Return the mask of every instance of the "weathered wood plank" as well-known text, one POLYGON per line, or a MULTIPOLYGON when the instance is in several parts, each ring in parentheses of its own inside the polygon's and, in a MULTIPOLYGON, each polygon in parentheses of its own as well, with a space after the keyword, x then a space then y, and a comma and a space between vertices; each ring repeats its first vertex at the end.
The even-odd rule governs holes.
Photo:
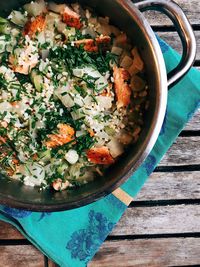
POLYGON ((185 130, 191 130, 195 131, 196 130, 200 130, 200 108, 195 114, 191 120, 189 121, 184 129, 185 130))
POLYGON ((11 267, 15 266, 26 267, 44 267, 44 256, 36 249, 32 246, 27 246, 22 245, 20 246, 0 246, 0 266, 3 267, 11 267))
POLYGON ((48 267, 59 267, 59 266, 50 260, 48 260, 48 267))
POLYGON ((114 229, 111 235, 134 235, 157 234, 187 233, 199 232, 200 226, 200 205, 175 205, 173 206, 164 206, 142 207, 135 207, 127 209, 125 213, 117 225, 114 229))
POLYGON ((200 164, 200 136, 195 136, 197 137, 179 137, 165 155, 162 160, 160 164, 160 166, 181 165, 185 165, 200 164))
MULTIPOLYGON (((180 53, 182 53, 182 47, 181 42, 179 38, 177 33, 175 32, 157 32, 158 35, 170 45, 180 53)), ((200 60, 200 31, 195 31, 195 33, 197 44, 197 51, 196 60, 200 60)))
MULTIPOLYGON (((176 3, 180 5, 180 6, 183 10, 188 18, 191 24, 198 25, 200 24, 199 18, 200 16, 200 4, 199 0, 184 1, 182 0, 175 0, 176 3)), ((145 16, 148 20, 151 25, 154 26, 164 26, 173 24, 171 22, 166 16, 153 11, 148 11, 150 12, 145 12, 145 16)))
MULTIPOLYGON (((179 172, 177 173, 153 173, 139 194, 137 200, 141 200, 145 201, 150 200, 158 200, 181 199, 200 199, 200 183, 199 179, 200 175, 200 172, 179 172)), ((12 226, 3 222, 0 222, 0 239, 24 239, 24 237, 12 226)), ((149 218, 154 218, 154 214, 150 215, 149 212, 154 211, 154 208, 150 209, 150 208, 142 208, 141 214, 138 213, 138 207, 136 211, 135 210, 137 208, 133 208, 137 215, 132 216, 132 215, 128 209, 127 213, 124 215, 123 220, 133 220, 133 222, 138 222, 142 221, 143 213, 149 218)), ((165 207, 160 207, 161 214, 165 214, 166 217, 171 216, 176 217, 176 208, 174 214, 172 213, 173 209, 170 210, 165 207)), ((180 216, 186 216, 192 206, 184 206, 185 213, 180 216)), ((153 228, 158 229, 156 225, 151 224, 153 228)), ((123 226, 121 231, 126 231, 123 226)), ((182 227, 186 227, 185 223, 182 227)), ((155 212, 159 215, 157 211, 155 212)), ((143 219, 146 221, 146 218, 143 219)))
POLYGON ((87 267, 132 267, 147 267, 183 266, 197 265, 200 264, 200 240, 196 238, 181 238, 177 239, 173 238, 169 238, 167 239, 158 239, 136 240, 131 240, 113 241, 105 242, 100 250, 96 255, 93 260, 87 267))
POLYGON ((149 178, 149 179, 140 192, 137 197, 137 200, 143 201, 152 200, 159 200, 182 199, 200 199, 200 170, 195 172, 185 172, 153 173, 149 178))
POLYGON ((16 230, 16 228, 13 228, 15 227, 7 223, 0 221, 0 240, 7 239, 17 239, 19 240, 24 239, 24 238, 19 231, 16 230))

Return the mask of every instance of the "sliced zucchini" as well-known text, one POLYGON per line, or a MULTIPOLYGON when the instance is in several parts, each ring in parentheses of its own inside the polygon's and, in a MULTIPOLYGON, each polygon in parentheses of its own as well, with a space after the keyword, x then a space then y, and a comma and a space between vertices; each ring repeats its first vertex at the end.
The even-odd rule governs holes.
POLYGON ((41 162, 46 163, 50 161, 51 159, 51 151, 50 150, 46 150, 38 153, 40 161, 43 161, 41 162))
POLYGON ((64 175, 66 171, 68 168, 68 164, 65 162, 63 162, 58 168, 57 170, 59 174, 64 175))
POLYGON ((34 69, 31 73, 31 80, 33 83, 37 91, 40 92, 43 90, 43 78, 41 74, 37 74, 39 73, 35 70, 34 69))
POLYGON ((10 24, 8 20, 1 17, 0 18, 0 34, 9 34, 11 30, 10 24))

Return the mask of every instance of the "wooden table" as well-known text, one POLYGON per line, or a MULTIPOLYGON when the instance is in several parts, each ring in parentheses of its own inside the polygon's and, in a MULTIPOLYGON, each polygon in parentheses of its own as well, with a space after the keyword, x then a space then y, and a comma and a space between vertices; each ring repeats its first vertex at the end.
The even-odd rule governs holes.
MULTIPOLYGON (((197 112, 193 119, 189 122, 156 170, 152 175, 138 196, 137 200, 133 202, 127 210, 119 223, 90 264, 89 267, 132 267, 139 266, 143 267, 147 266, 151 267, 178 266, 200 266, 200 112, 197 112)), ((26 240, 14 228, 7 224, 0 222, 0 267, 11 267, 15 266, 26 267, 33 267, 56 266, 46 258, 26 240)), ((173 26, 165 17, 152 14, 152 12, 146 15, 154 29, 158 34, 178 50, 181 51, 179 40, 173 26)), ((198 47, 198 51, 195 66, 200 70, 200 4, 199 0, 175 0, 185 11, 192 24, 196 34, 198 47)))

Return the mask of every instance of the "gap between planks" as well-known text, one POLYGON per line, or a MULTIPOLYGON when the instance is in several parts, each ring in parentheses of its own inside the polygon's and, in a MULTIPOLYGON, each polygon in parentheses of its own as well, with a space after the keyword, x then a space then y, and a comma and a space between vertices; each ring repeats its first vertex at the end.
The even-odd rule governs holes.
MULTIPOLYGON (((161 205, 163 201, 174 199, 184 200, 187 204, 187 199, 198 200, 200 199, 200 183, 199 179, 200 175, 200 170, 195 172, 191 172, 161 173, 157 172, 152 174, 138 195, 136 201, 157 201, 157 207, 137 207, 139 208, 134 207, 133 211, 129 211, 130 209, 125 214, 123 218, 134 222, 138 222, 143 220, 145 215, 150 219, 154 219, 154 212, 156 211, 157 215, 162 214, 167 221, 168 216, 174 216, 172 221, 176 220, 177 212, 179 215, 179 219, 185 221, 185 216, 187 220, 187 215, 193 208, 193 206, 189 205, 184 206, 180 205, 169 206, 159 206, 159 199, 161 205), (181 207, 181 210, 185 212, 180 215, 178 211, 179 207, 181 207), (135 211, 134 217, 134 221, 131 213, 135 211)), ((0 222, 0 239, 24 239, 24 237, 12 226, 6 223, 0 222)), ((195 220, 196 216, 194 212, 199 210, 194 205, 194 209, 190 216, 191 220, 195 220)), ((151 223, 151 227, 157 228, 157 225, 151 223)), ((198 212, 198 218, 200 222, 200 215, 198 212)), ((188 231, 184 223, 184 228, 188 231)), ((132 205, 134 206, 134 201, 132 205)), ((150 234, 150 228, 149 231, 150 234)))
MULTIPOLYGON (((127 267, 144 267, 148 266, 157 267, 188 265, 195 265, 199 264, 199 256, 200 252, 199 239, 193 238, 164 238, 160 239, 130 240, 108 241, 103 244, 99 252, 97 253, 92 262, 89 263, 88 267, 127 267)), ((44 266, 44 262, 43 255, 37 250, 31 246, 23 246, 19 247, 11 246, 9 247, 2 247, 1 254, 1 260, 0 267, 13 267, 14 262, 16 266, 25 267, 40 267, 44 266)), ((50 267, 55 267, 55 264, 51 263, 50 267)))
POLYGON ((145 267, 149 266, 154 267, 178 266, 183 265, 187 266, 192 265, 196 265, 200 263, 199 255, 200 253, 200 246, 199 239, 191 238, 185 238, 175 239, 177 238, 165 239, 132 240, 109 241, 104 243, 99 251, 96 255, 93 260, 87 267, 125 267, 145 267))
MULTIPOLYGON (((174 234, 191 234, 198 233, 200 229, 200 205, 175 205, 173 206, 165 206, 143 207, 136 207, 127 209, 123 216, 112 232, 111 236, 135 236, 142 235, 144 239, 144 237, 149 235, 149 234, 153 235, 174 234)), ((2 222, 0 224, 0 238, 2 242, 2 245, 8 245, 17 244, 17 240, 19 240, 19 245, 23 245, 24 237, 19 233, 11 226, 2 222), (14 241, 8 241, 12 239, 14 241)))

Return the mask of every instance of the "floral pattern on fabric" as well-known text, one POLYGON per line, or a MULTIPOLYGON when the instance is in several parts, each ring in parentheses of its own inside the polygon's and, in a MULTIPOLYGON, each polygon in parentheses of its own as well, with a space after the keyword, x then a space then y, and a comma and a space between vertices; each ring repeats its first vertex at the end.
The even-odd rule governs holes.
POLYGON ((156 164, 156 159, 153 155, 149 155, 145 161, 143 165, 143 166, 145 169, 148 176, 152 173, 155 168, 156 164))
POLYGON ((88 215, 89 219, 88 224, 89 227, 85 229, 81 229, 77 231, 76 231, 72 234, 71 238, 67 244, 66 247, 70 252, 72 258, 87 262, 91 257, 91 256, 98 248, 112 229, 114 227, 114 223, 110 222, 109 221, 102 213, 91 210, 88 215))
POLYGON ((43 220, 46 216, 50 216, 52 214, 49 212, 43 212, 40 214, 40 218, 37 220, 39 221, 43 220))
POLYGON ((30 216, 32 213, 33 212, 25 210, 21 210, 13 208, 12 208, 5 206, 4 205, 3 210, 4 212, 13 217, 17 219, 20 219, 30 216))
POLYGON ((107 196, 106 199, 110 204, 120 211, 123 212, 126 210, 127 206, 113 195, 111 194, 107 196))

